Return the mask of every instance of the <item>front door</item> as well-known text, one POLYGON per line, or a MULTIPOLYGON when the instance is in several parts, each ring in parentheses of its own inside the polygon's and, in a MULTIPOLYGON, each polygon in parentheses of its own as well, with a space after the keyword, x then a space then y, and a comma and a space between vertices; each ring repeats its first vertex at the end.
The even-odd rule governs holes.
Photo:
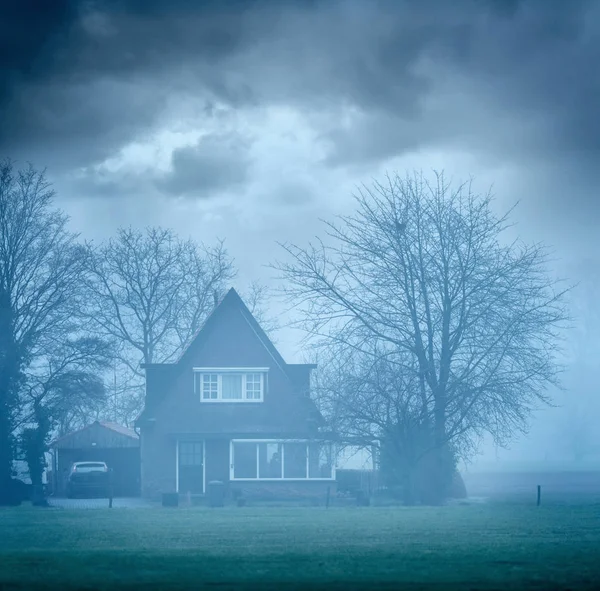
POLYGON ((185 494, 189 493, 196 494, 202 494, 204 491, 204 445, 202 441, 180 441, 178 445, 178 492, 185 494))

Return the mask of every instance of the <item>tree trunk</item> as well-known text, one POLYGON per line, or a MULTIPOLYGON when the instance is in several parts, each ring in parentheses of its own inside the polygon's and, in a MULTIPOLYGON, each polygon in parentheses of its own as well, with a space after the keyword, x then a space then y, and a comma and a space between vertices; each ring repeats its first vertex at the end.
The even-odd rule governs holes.
POLYGON ((13 419, 15 392, 17 381, 14 377, 19 373, 10 365, 14 365, 13 356, 9 350, 8 354, 0 355, 0 480, 0 505, 9 505, 14 504, 14 488, 12 484, 14 450, 13 429, 14 431, 13 419))
POLYGON ((14 504, 14 488, 12 484, 13 454, 13 450, 12 431, 10 423, 10 413, 5 402, 6 394, 4 391, 0 391, 0 505, 10 505, 14 504))
POLYGON ((27 460, 29 472, 32 484, 34 488, 42 486, 43 476, 43 451, 37 450, 36 454, 32 449, 31 454, 32 455, 28 455, 27 460))
POLYGON ((20 369, 20 361, 17 347, 13 337, 13 331, 12 312, 9 298, 4 290, 0 290, 0 505, 14 504, 14 488, 12 484, 13 458, 13 413, 16 405, 18 381, 20 369))
POLYGON ((33 454, 34 450, 32 450, 31 456, 28 460, 29 471, 32 484, 31 497, 31 501, 34 506, 48 506, 48 503, 46 499, 43 484, 43 473, 45 465, 44 450, 43 441, 42 443, 42 447, 37 449, 37 453, 33 454))
POLYGON ((26 454, 26 458, 32 484, 32 493, 31 500, 34 505, 39 506, 47 506, 47 502, 45 498, 43 484, 43 475, 46 463, 45 464, 46 441, 50 427, 50 423, 46 411, 37 401, 34 406, 35 410, 35 416, 39 426, 35 428, 26 429, 23 433, 22 438, 26 454))
POLYGON ((449 483, 447 477, 448 468, 447 463, 449 458, 446 437, 446 418, 445 395, 436 395, 434 414, 434 435, 433 456, 431 480, 430 503, 434 505, 439 505, 443 504, 447 497, 449 492, 449 483))

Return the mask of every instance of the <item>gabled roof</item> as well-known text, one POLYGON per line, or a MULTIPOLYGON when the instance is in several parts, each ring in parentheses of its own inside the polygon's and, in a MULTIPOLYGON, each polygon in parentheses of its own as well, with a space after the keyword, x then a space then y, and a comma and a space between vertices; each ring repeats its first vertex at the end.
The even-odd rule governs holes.
POLYGON ((217 310, 232 291, 236 294, 241 302, 241 299, 237 293, 233 288, 230 288, 229 292, 228 292, 218 300, 212 310, 205 319, 199 326, 190 341, 182 351, 179 356, 175 363, 179 363, 185 355, 189 348, 195 341, 211 318, 214 316, 217 310))
POLYGON ((96 421, 79 429, 66 434, 54 440, 50 443, 50 447, 54 447, 58 444, 78 434, 86 431, 97 425, 115 432, 126 437, 133 439, 139 439, 138 435, 135 431, 124 426, 113 422, 96 420, 96 421))
POLYGON ((235 289, 231 288, 212 311, 196 334, 194 338, 182 353, 178 361, 179 362, 183 360, 190 354, 190 350, 200 344, 208 333, 208 329, 214 322, 219 310, 227 306, 237 307, 240 311, 265 348, 266 348, 277 364, 285 371, 286 363, 269 338, 256 320, 235 289))
POLYGON ((98 421, 99 424, 104 427, 131 438, 138 439, 138 434, 133 430, 127 427, 114 422, 108 421, 98 421))
POLYGON ((191 346, 195 344, 198 337, 209 323, 214 316, 216 312, 230 292, 235 291, 232 287, 228 292, 217 301, 214 307, 195 332, 190 341, 184 348, 176 360, 172 362, 146 363, 141 363, 140 366, 143 369, 149 368, 172 367, 180 363, 191 346))
POLYGON ((240 311, 265 348, 266 348, 275 361, 287 375, 286 368, 287 364, 245 304, 242 299, 234 288, 231 288, 221 299, 197 330, 194 336, 175 362, 171 363, 164 363, 142 364, 142 368, 177 365, 182 362, 191 354, 190 351, 198 346, 206 339, 210 329, 219 313, 221 309, 227 306, 237 307, 240 311))

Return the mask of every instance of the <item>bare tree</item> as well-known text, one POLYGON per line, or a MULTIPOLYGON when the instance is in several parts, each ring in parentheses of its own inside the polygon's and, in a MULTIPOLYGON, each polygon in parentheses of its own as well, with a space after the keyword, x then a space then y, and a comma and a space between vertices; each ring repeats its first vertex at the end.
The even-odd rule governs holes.
MULTIPOLYGON (((420 416, 429 422, 439 478, 444 471, 442 463, 450 444, 474 442, 486 431, 501 445, 517 430, 525 429, 532 408, 547 402, 546 386, 557 383, 559 368, 556 360, 557 344, 567 316, 564 303, 566 291, 548 273, 549 253, 543 246, 501 241, 509 224, 509 214, 499 217, 493 213, 491 195, 475 195, 469 182, 453 189, 439 173, 431 183, 420 174, 405 177, 388 177, 386 184, 375 183, 372 188, 363 188, 356 197, 357 213, 326 224, 327 245, 321 241, 305 249, 292 245, 283 245, 290 260, 275 265, 287 282, 284 290, 300 314, 298 323, 318 346, 332 346, 378 360, 387 356, 396 364, 411 395, 407 400, 420 402, 420 416)), ((438 480, 431 488, 443 496, 448 484, 438 480)))
POLYGON ((143 374, 139 363, 167 362, 174 359, 188 343, 214 305, 215 297, 219 297, 234 274, 232 263, 222 241, 212 248, 189 241, 182 241, 170 230, 149 227, 145 232, 129 229, 120 229, 115 238, 95 249, 90 259, 90 275, 88 281, 89 304, 88 311, 90 319, 101 335, 113 341, 118 353, 113 375, 119 376, 119 391, 126 404, 120 408, 124 413, 121 419, 127 422, 140 410, 143 387, 143 374))
MULTIPOLYGON (((397 489, 406 504, 431 502, 432 478, 433 426, 432 405, 422 404, 415 359, 400 352, 395 353, 372 350, 366 353, 334 345, 320 357, 313 390, 316 400, 333 432, 337 434, 342 445, 368 450, 380 470, 381 482, 391 489, 397 489)), ((446 448, 447 457, 443 464, 447 480, 456 479, 456 456, 467 455, 471 450, 463 447, 473 442, 456 437, 446 448)))
POLYGON ((269 301, 271 297, 271 291, 269 287, 259 281, 255 280, 250 283, 247 289, 240 294, 246 305, 261 327, 271 340, 275 340, 275 334, 281 328, 278 319, 274 316, 269 308, 269 301))
POLYGON ((11 161, 6 160, 0 164, 0 504, 8 501, 14 449, 14 431, 20 407, 20 395, 24 380, 24 372, 37 357, 45 352, 72 321, 79 304, 78 295, 87 254, 84 248, 77 243, 77 236, 67 230, 67 217, 61 212, 52 208, 54 194, 44 174, 30 166, 17 171, 11 161))

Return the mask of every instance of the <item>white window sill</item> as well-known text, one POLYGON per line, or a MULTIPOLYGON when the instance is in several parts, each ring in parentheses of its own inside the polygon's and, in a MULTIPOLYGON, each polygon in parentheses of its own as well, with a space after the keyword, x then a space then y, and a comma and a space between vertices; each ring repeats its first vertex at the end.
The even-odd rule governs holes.
POLYGON ((260 403, 264 402, 264 399, 202 399, 201 397, 200 401, 202 404, 207 403, 232 403, 236 404, 251 403, 251 404, 256 403, 260 403))
POLYGON ((320 481, 322 482, 327 481, 334 482, 336 479, 332 477, 330 478, 231 478, 230 481, 247 482, 307 482, 320 481))

